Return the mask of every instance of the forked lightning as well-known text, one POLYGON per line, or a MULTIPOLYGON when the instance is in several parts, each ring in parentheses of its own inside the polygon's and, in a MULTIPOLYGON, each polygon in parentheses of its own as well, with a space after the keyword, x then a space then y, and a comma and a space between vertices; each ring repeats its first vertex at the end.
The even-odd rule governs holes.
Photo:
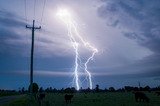
POLYGON ((68 35, 70 40, 75 52, 75 64, 74 71, 75 79, 76 89, 78 90, 80 89, 80 85, 79 72, 78 67, 80 66, 79 61, 81 61, 79 54, 79 45, 82 45, 83 44, 86 48, 92 52, 92 54, 87 59, 84 64, 84 69, 88 77, 89 83, 89 88, 91 89, 93 88, 92 77, 91 73, 88 70, 88 63, 92 60, 96 53, 98 53, 98 50, 89 43, 85 41, 79 33, 78 30, 76 21, 75 21, 68 10, 64 9, 59 9, 58 13, 57 11, 57 16, 66 24, 68 31, 68 35), (83 43, 79 44, 80 40, 83 43), (78 37, 78 42, 77 40, 78 37))

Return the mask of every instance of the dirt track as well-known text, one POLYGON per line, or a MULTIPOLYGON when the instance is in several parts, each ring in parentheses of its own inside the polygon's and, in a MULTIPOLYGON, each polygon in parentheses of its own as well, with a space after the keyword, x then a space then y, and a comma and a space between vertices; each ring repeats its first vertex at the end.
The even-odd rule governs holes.
POLYGON ((7 103, 13 100, 23 97, 25 95, 15 95, 13 96, 8 96, 0 97, 0 105, 6 104, 7 103))

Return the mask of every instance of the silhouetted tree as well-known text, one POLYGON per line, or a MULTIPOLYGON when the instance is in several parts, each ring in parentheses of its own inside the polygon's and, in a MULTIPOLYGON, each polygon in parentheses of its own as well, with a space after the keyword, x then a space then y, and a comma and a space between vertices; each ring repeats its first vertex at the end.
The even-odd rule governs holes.
POLYGON ((45 92, 49 93, 51 91, 49 90, 51 89, 47 88, 46 87, 45 92))
POLYGON ((124 92, 126 90, 124 88, 120 88, 115 91, 121 92, 124 92))
POLYGON ((67 93, 71 93, 71 87, 70 89, 69 87, 65 89, 64 92, 67 93))
POLYGON ((99 93, 99 85, 97 84, 95 89, 97 93, 98 91, 99 93))
POLYGON ((138 87, 134 87, 134 91, 139 91, 139 88, 138 87))
POLYGON ((80 86, 80 90, 83 90, 82 86, 81 88, 80 86))
POLYGON ((115 91, 114 87, 109 87, 109 91, 111 92, 115 92, 115 91))
POLYGON ((83 92, 83 88, 81 87, 80 86, 79 92, 83 92))
POLYGON ((75 87, 71 87, 71 93, 75 93, 76 91, 75 87))
POLYGON ((59 90, 60 93, 64 93, 64 88, 61 88, 63 89, 59 90))
POLYGON ((133 91, 134 89, 134 87, 128 86, 123 87, 125 88, 125 91, 130 92, 128 91, 133 91))
POLYGON ((52 91, 54 93, 56 93, 58 91, 55 87, 52 91))
POLYGON ((25 93, 25 88, 23 87, 22 86, 21 93, 25 93))
POLYGON ((87 92, 91 92, 91 89, 89 87, 84 91, 87 92))
POLYGON ((106 87, 104 90, 104 92, 108 92, 109 91, 106 87))
POLYGON ((52 92, 52 87, 49 87, 49 92, 52 92))
MULTIPOLYGON (((37 93, 39 88, 37 83, 33 83, 32 86, 32 91, 33 93, 37 93)), ((31 85, 29 85, 29 93, 31 90, 31 85)))
POLYGON ((142 91, 143 91, 143 87, 140 87, 139 90, 142 91))
POLYGON ((42 93, 44 91, 42 86, 41 88, 40 86, 39 92, 42 93))
POLYGON ((143 90, 146 91, 150 91, 150 87, 149 86, 145 86, 143 90))
POLYGON ((65 89, 64 92, 67 93, 75 93, 76 91, 77 90, 73 87, 69 88, 69 87, 65 89))
POLYGON ((157 90, 160 90, 160 86, 159 87, 158 85, 157 90))

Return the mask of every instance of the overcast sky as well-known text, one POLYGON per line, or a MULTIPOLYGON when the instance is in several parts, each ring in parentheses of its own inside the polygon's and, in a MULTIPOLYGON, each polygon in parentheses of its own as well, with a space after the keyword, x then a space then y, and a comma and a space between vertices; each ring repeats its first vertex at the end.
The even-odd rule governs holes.
MULTIPOLYGON (((56 13, 58 8, 65 8, 70 10, 78 25, 78 29, 82 37, 100 51, 98 53, 88 67, 93 76, 94 87, 97 83, 103 88, 111 86, 118 88, 126 85, 137 86, 140 81, 142 86, 148 85, 154 87, 158 86, 160 82, 160 20, 160 0, 47 0, 44 9, 44 13, 42 16, 43 10, 43 5, 45 0, 26 0, 26 6, 25 4, 25 0, 0 0, 0 89, 17 89, 23 86, 27 88, 29 84, 30 53, 31 41, 31 30, 25 28, 25 25, 32 25, 32 20, 36 19, 35 25, 43 28, 35 31, 35 46, 34 69, 34 82, 37 82, 41 86, 45 87, 50 86, 58 88, 74 86, 72 82, 73 77, 74 57, 75 56, 73 48, 67 34, 67 27, 57 18, 56 13)), ((86 50, 81 50, 83 57, 87 54, 86 50)), ((86 82, 82 82, 82 84, 86 82)))

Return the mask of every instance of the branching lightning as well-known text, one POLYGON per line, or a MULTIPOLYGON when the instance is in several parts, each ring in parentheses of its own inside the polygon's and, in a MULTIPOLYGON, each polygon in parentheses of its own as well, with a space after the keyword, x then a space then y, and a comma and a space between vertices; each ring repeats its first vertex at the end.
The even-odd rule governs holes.
POLYGON ((80 88, 79 72, 78 67, 80 66, 79 62, 79 60, 81 64, 81 60, 79 54, 79 46, 80 44, 78 42, 81 41, 84 46, 89 50, 93 53, 91 54, 84 63, 84 70, 87 74, 89 82, 89 88, 92 89, 93 87, 92 82, 92 78, 91 74, 88 69, 88 63, 92 60, 93 60, 94 57, 97 52, 98 54, 98 50, 89 43, 85 41, 79 33, 77 29, 79 28, 77 28, 77 24, 76 22, 71 15, 68 10, 64 9, 60 9, 57 13, 57 16, 67 25, 68 33, 69 38, 74 49, 75 53, 75 64, 74 71, 75 79, 76 89, 79 90, 80 88), (78 38, 79 41, 77 41, 76 37, 77 38, 78 38))

